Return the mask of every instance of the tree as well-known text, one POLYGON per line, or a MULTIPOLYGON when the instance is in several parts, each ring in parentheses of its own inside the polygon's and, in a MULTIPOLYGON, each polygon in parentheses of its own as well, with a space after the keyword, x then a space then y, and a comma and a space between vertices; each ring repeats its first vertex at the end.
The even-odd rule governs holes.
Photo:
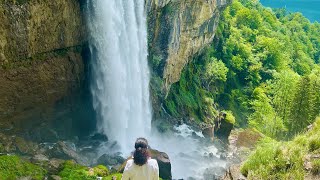
POLYGON ((291 70, 285 70, 278 73, 277 72, 274 76, 274 80, 272 80, 270 85, 271 89, 272 99, 272 104, 277 114, 284 122, 287 126, 288 128, 288 121, 290 113, 290 109, 292 105, 293 101, 294 95, 296 91, 297 84, 299 80, 300 76, 296 73, 291 70))
POLYGON ((311 93, 311 80, 309 76, 303 76, 298 83, 297 90, 295 94, 294 95, 293 102, 292 106, 290 110, 290 115, 288 125, 290 130, 289 135, 295 135, 300 132, 308 126, 315 119, 310 119, 310 115, 313 104, 310 104, 312 94, 311 93))
POLYGON ((309 116, 309 119, 312 120, 316 118, 316 117, 320 115, 320 66, 317 66, 310 75, 311 82, 311 86, 310 91, 311 89, 310 96, 310 101, 309 101, 311 108, 309 116))
POLYGON ((253 112, 249 117, 249 124, 250 126, 255 128, 266 135, 273 138, 276 138, 286 130, 282 120, 277 114, 271 104, 271 100, 266 96, 264 88, 259 87, 254 90, 254 94, 253 95, 255 99, 251 103, 251 107, 252 105, 253 112))

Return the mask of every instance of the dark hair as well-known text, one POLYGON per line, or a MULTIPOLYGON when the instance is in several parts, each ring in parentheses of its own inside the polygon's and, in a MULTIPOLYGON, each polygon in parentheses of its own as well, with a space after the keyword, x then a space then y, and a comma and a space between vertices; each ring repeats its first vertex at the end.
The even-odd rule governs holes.
POLYGON ((150 158, 150 153, 148 149, 148 141, 144 138, 138 138, 135 143, 135 150, 133 154, 134 162, 137 165, 141 166, 147 163, 149 156, 150 158))

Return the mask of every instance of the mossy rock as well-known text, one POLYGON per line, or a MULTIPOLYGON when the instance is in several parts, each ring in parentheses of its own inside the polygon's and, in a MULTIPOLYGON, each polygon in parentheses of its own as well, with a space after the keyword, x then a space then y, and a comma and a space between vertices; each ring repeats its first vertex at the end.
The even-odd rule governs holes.
POLYGON ((32 142, 27 141, 24 139, 20 137, 16 137, 15 142, 15 144, 19 151, 23 154, 34 154, 38 149, 38 148, 37 144, 36 144, 32 142))
POLYGON ((102 165, 99 165, 93 168, 94 175, 101 177, 107 176, 109 175, 109 171, 108 168, 102 165))
POLYGON ((66 161, 63 166, 63 168, 59 175, 62 179, 63 180, 77 180, 81 179, 88 180, 96 180, 97 177, 95 175, 91 175, 91 174, 88 167, 85 167, 75 163, 74 161, 66 161))
POLYGON ((46 170, 25 160, 24 160, 17 156, 11 156, 3 155, 5 156, 0 156, 0 177, 4 179, 17 179, 21 177, 31 177, 31 178, 36 180, 40 180, 44 179, 46 174, 47 174, 46 170))

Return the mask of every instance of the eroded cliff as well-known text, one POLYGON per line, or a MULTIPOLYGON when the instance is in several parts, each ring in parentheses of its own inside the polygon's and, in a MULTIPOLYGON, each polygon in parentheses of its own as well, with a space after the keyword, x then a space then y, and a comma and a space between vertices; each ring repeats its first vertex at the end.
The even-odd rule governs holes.
POLYGON ((14 127, 18 126, 19 122, 25 120, 46 119, 47 106, 54 107, 59 100, 75 91, 78 91, 83 81, 85 68, 83 54, 84 44, 86 37, 83 14, 78 0, 23 0, 4 0, 0 2, 0 123, 1 127, 14 127))
POLYGON ((150 58, 153 66, 157 66, 157 74, 162 77, 164 81, 163 87, 166 93, 170 89, 170 85, 180 80, 181 72, 191 57, 211 42, 215 34, 215 31, 219 21, 220 13, 225 6, 230 3, 230 0, 147 0, 148 23, 149 33, 149 44, 150 58))
MULTIPOLYGON (((61 101, 66 101, 65 98, 78 93, 84 86, 88 87, 85 76, 89 52, 84 52, 88 36, 86 32, 85 15, 81 6, 87 1, 83 0, 58 0, 54 1, 48 0, 1 0, 0 5, 0 121, 0 126, 10 128, 18 126, 20 121, 38 119, 37 123, 40 127, 44 120, 52 118, 53 114, 61 116, 57 119, 65 119, 64 114, 56 113, 53 109, 57 107, 61 101)), ((211 42, 214 36, 221 10, 230 0, 146 0, 146 10, 148 17, 149 59, 154 72, 162 79, 163 84, 156 87, 158 91, 168 93, 171 84, 179 81, 181 72, 192 56, 211 42)), ((160 106, 154 105, 155 111, 160 111, 160 106)), ((160 101, 155 98, 153 105, 160 101)), ((74 109, 73 104, 69 104, 69 108, 74 109)), ((90 92, 86 92, 89 97, 90 92)))

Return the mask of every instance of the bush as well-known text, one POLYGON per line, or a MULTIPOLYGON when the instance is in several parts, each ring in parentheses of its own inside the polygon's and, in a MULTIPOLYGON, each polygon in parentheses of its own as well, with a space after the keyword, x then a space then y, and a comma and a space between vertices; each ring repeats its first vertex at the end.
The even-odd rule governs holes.
POLYGON ((109 171, 108 168, 102 165, 99 165, 93 168, 94 174, 95 175, 100 177, 107 176, 109 175, 109 171))
POLYGON ((236 120, 234 116, 233 115, 232 111, 223 111, 226 113, 226 117, 225 120, 230 123, 233 124, 235 124, 236 120))

